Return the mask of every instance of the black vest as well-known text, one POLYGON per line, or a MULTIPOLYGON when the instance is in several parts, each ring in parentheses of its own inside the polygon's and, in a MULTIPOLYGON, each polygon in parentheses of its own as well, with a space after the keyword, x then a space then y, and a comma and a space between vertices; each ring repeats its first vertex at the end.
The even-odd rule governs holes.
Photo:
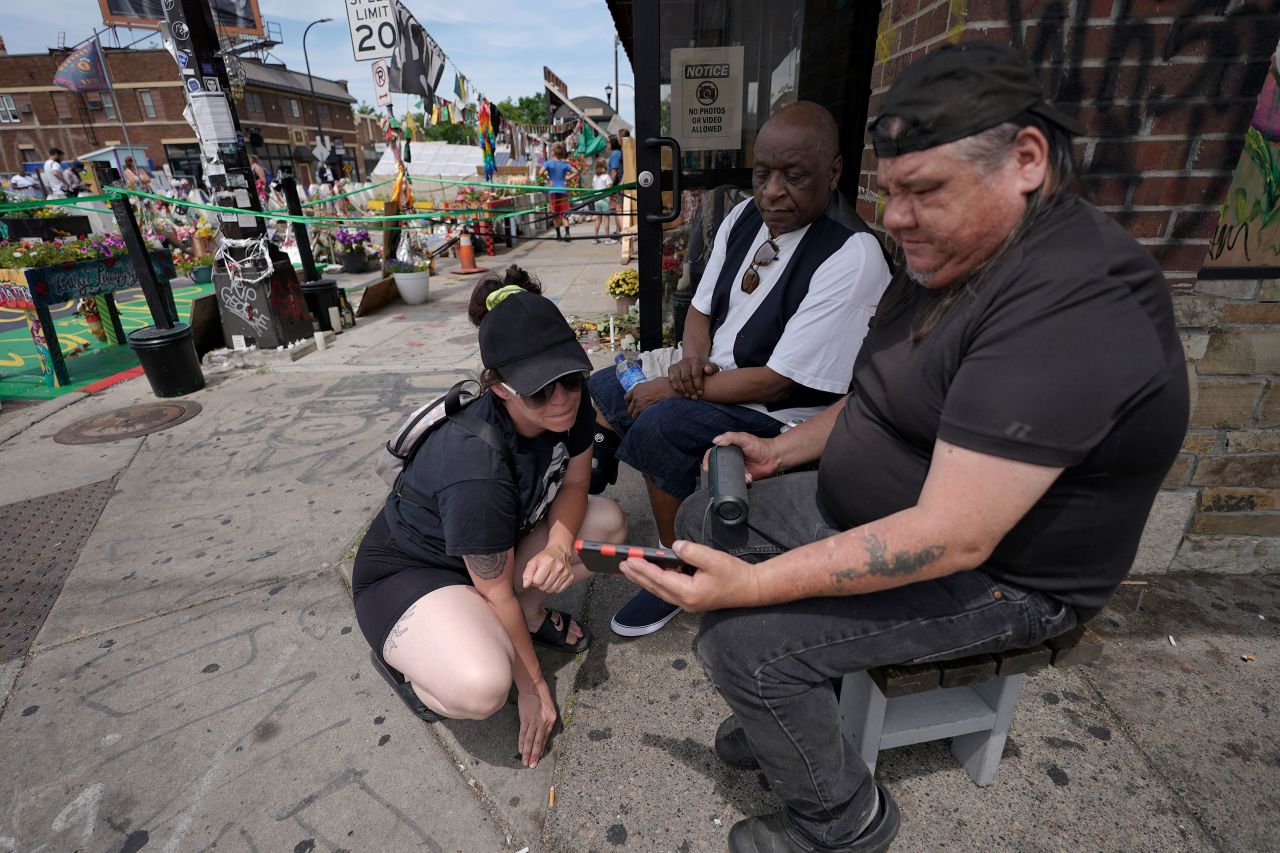
MULTIPOLYGON (((815 219, 788 259, 780 278, 770 291, 748 308, 753 312, 738 334, 733 347, 734 359, 737 367, 765 367, 790 320, 808 293, 812 275, 833 254, 840 249, 854 232, 824 214, 815 219)), ((733 288, 739 287, 738 272, 764 220, 752 200, 746 206, 730 231, 725 258, 712 295, 710 318, 712 339, 726 320, 733 288)), ((821 391, 796 384, 786 398, 764 404, 769 411, 792 408, 829 405, 840 399, 843 394, 821 391)))

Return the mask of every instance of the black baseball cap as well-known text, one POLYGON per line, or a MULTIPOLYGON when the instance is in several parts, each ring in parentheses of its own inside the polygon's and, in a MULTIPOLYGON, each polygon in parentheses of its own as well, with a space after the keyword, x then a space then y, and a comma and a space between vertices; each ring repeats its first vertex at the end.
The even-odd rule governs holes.
POLYGON ((544 296, 523 292, 506 297, 485 315, 479 326, 479 340, 481 359, 486 368, 498 371, 505 382, 521 395, 528 396, 555 380, 568 374, 590 371, 591 363, 572 330, 556 306, 544 296))
POLYGON ((1039 81, 1018 50, 1011 46, 993 42, 971 42, 941 47, 909 65, 898 75, 881 103, 879 117, 868 126, 877 157, 893 157, 965 138, 1027 113, 1037 115, 1073 135, 1084 135, 1084 127, 1049 104, 1044 98, 1039 81), (906 128, 890 139, 881 120, 894 115, 907 122, 906 128))

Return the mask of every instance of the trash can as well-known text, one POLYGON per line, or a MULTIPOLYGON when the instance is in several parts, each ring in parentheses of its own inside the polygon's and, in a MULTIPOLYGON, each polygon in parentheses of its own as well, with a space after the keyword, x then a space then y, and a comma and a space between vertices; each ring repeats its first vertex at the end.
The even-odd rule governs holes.
POLYGON ((336 281, 331 279, 322 279, 312 282, 305 282, 300 285, 308 310, 317 324, 320 331, 331 331, 340 332, 342 329, 333 330, 330 318, 330 308, 340 308, 339 294, 336 281))
POLYGON ((150 326, 130 332, 127 336, 128 343, 138 358, 155 395, 162 398, 180 396, 194 392, 205 386, 205 381, 195 347, 190 326, 184 323, 178 323, 169 329, 161 329, 155 326, 150 326))

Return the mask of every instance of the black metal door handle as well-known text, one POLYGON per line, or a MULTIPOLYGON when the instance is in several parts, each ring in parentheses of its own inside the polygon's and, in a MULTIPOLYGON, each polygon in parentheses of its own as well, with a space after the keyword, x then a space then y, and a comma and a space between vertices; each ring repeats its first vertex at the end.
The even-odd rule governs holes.
MULTIPOLYGON (((672 222, 679 217, 681 209, 681 191, 680 186, 681 152, 679 144, 673 137, 652 137, 644 139, 644 144, 648 147, 654 148, 671 147, 673 156, 673 161, 671 190, 673 195, 672 210, 666 214, 646 214, 646 222, 657 224, 672 222)), ((661 181, 658 181, 659 194, 661 192, 661 181)))

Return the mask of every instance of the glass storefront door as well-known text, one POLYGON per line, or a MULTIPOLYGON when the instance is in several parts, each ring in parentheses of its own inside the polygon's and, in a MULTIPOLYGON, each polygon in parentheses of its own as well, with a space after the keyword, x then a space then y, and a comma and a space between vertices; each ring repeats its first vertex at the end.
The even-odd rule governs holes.
POLYGON ((629 51, 635 73, 641 338, 644 350, 677 341, 684 313, 696 287, 720 217, 750 192, 754 140, 760 126, 779 108, 797 100, 814 100, 831 110, 840 128, 844 171, 839 187, 852 206, 856 196, 880 3, 871 0, 612 0, 615 20, 630 20, 629 51))

